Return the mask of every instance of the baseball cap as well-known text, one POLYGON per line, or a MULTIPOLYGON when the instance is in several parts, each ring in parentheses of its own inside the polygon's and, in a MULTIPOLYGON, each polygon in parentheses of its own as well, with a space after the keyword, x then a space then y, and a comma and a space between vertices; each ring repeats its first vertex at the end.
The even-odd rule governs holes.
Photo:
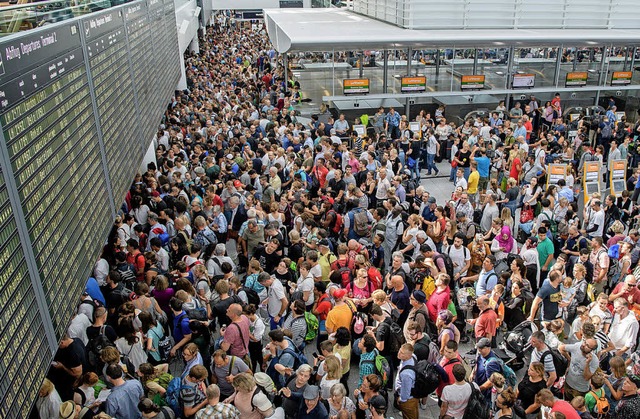
POLYGON ((335 299, 339 299, 344 297, 346 295, 347 291, 344 289, 339 289, 335 291, 334 291, 333 295, 335 299))
POLYGON ((334 205, 335 201, 332 197, 328 196, 324 196, 323 199, 323 201, 330 203, 332 205, 334 205))
POLYGON ((327 239, 323 239, 318 242, 318 246, 322 246, 329 247, 329 241, 327 239))
POLYGON ((318 386, 312 385, 306 387, 303 394, 303 398, 306 400, 314 400, 318 398, 319 396, 319 390, 318 386))
POLYGON ((369 406, 374 408, 375 410, 379 412, 381 411, 385 411, 387 407, 387 403, 382 395, 374 395, 369 401, 369 406))
POLYGON ((433 204, 436 203, 436 199, 433 197, 429 197, 427 201, 429 204, 433 204))
POLYGON ((243 186, 242 182, 238 180, 234 180, 233 185, 236 188, 242 187, 243 186))
POLYGON ((232 158, 233 160, 233 154, 230 153, 226 155, 226 158, 231 160, 232 158))
POLYGON ((412 294, 413 298, 420 303, 425 303, 426 301, 426 294, 421 290, 414 290, 412 294))
POLYGON ((487 347, 491 347, 491 341, 487 338, 482 338, 475 344, 476 349, 482 349, 487 347))

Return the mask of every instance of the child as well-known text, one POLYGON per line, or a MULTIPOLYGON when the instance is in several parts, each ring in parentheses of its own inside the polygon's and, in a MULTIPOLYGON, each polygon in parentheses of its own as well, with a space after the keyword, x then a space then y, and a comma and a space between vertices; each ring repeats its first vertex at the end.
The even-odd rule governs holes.
POLYGON ((572 407, 576 410, 579 415, 581 419, 593 419, 593 416, 590 414, 585 405, 585 398, 581 396, 577 396, 572 399, 571 402, 572 407))
POLYGON ((563 279, 566 275, 566 269, 567 255, 563 253, 559 254, 557 259, 553 266, 552 266, 551 270, 556 270, 561 272, 563 277, 563 279))
POLYGON ((576 310, 576 317, 573 322, 571 326, 570 335, 570 339, 574 339, 576 341, 582 340, 582 327, 585 322, 589 319, 588 309, 584 306, 579 306, 576 310))
POLYGON ((590 384, 591 390, 585 396, 585 406, 590 413, 597 416, 608 413, 610 409, 609 403, 606 398, 605 391, 603 387, 605 378, 602 374, 596 373, 591 378, 590 384))
POLYGON ((571 277, 566 277, 561 284, 561 290, 560 290, 562 297, 562 301, 563 305, 566 304, 566 306, 560 308, 560 313, 563 319, 567 320, 568 309, 572 304, 576 294, 576 289, 573 285, 573 281, 571 277))

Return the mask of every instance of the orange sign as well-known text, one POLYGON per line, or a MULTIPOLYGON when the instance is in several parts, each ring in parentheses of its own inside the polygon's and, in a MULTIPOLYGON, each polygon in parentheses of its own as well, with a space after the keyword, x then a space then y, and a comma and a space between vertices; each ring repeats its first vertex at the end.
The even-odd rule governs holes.
POLYGON ((362 94, 369 93, 369 79, 343 79, 343 94, 362 94))
POLYGON ((566 77, 565 86, 583 86, 587 84, 588 76, 588 72, 571 72, 567 73, 566 77))
POLYGON ((426 91, 426 76, 419 76, 415 77, 401 77, 401 92, 421 92, 426 91))
POLYGON ((630 84, 631 82, 632 77, 633 73, 630 71, 618 71, 612 73, 612 77, 611 84, 614 85, 619 85, 630 84))
POLYGON ((461 89, 483 89, 485 84, 485 75, 462 75, 461 80, 461 89))

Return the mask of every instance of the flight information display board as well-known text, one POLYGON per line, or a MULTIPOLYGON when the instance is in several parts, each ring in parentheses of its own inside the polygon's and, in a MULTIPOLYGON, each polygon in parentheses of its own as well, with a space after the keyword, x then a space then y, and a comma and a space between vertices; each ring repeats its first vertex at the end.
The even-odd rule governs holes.
POLYGON ((76 298, 82 285, 75 277, 77 269, 92 263, 86 247, 98 231, 92 231, 93 223, 88 224, 89 228, 78 228, 78 220, 68 215, 86 213, 84 198, 97 206, 96 215, 108 216, 110 211, 108 206, 105 177, 101 159, 95 119, 77 22, 60 26, 3 45, 1 51, 15 51, 4 63, 5 74, 0 85, 0 119, 17 188, 44 292, 58 338, 62 336, 73 309, 68 302, 76 298), (33 49, 26 55, 25 45, 30 45, 33 49))
POLYGON ((142 153, 146 152, 145 144, 150 140, 158 121, 158 113, 147 104, 153 103, 151 99, 154 88, 154 73, 158 70, 153 65, 155 61, 153 54, 148 10, 145 3, 127 5, 124 10, 125 16, 125 24, 130 53, 132 58, 132 69, 139 112, 138 121, 140 129, 139 145, 142 153))
POLYGON ((151 140, 180 76, 179 50, 173 0, 142 0, 0 39, 0 215, 0 418, 27 418, 56 346, 50 347, 54 339, 60 340, 69 324, 79 297, 111 227, 115 208, 119 208, 151 140))
POLYGON ((0 341, 0 418, 28 417, 33 395, 31 389, 39 385, 49 365, 41 360, 47 360, 51 355, 31 282, 25 257, 22 247, 2 170, 0 170, 0 267, 0 341))
POLYGON ((115 205, 119 207, 123 197, 131 183, 133 174, 130 168, 135 165, 141 157, 137 154, 142 147, 131 153, 131 144, 137 144, 140 139, 138 132, 137 110, 134 98, 134 80, 131 73, 122 7, 93 14, 84 19, 82 23, 86 41, 86 49, 102 134, 106 155, 107 165, 114 197, 117 197, 115 205))

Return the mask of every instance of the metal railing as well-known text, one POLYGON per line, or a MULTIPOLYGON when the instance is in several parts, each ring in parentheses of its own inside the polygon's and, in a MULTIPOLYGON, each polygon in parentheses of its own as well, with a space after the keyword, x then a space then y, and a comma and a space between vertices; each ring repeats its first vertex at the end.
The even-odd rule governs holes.
POLYGON ((12 33, 31 29, 66 20, 129 2, 133 0, 74 0, 68 1, 52 0, 34 3, 20 3, 25 0, 20 0, 18 4, 0 8, 0 36, 4 36, 12 33))

